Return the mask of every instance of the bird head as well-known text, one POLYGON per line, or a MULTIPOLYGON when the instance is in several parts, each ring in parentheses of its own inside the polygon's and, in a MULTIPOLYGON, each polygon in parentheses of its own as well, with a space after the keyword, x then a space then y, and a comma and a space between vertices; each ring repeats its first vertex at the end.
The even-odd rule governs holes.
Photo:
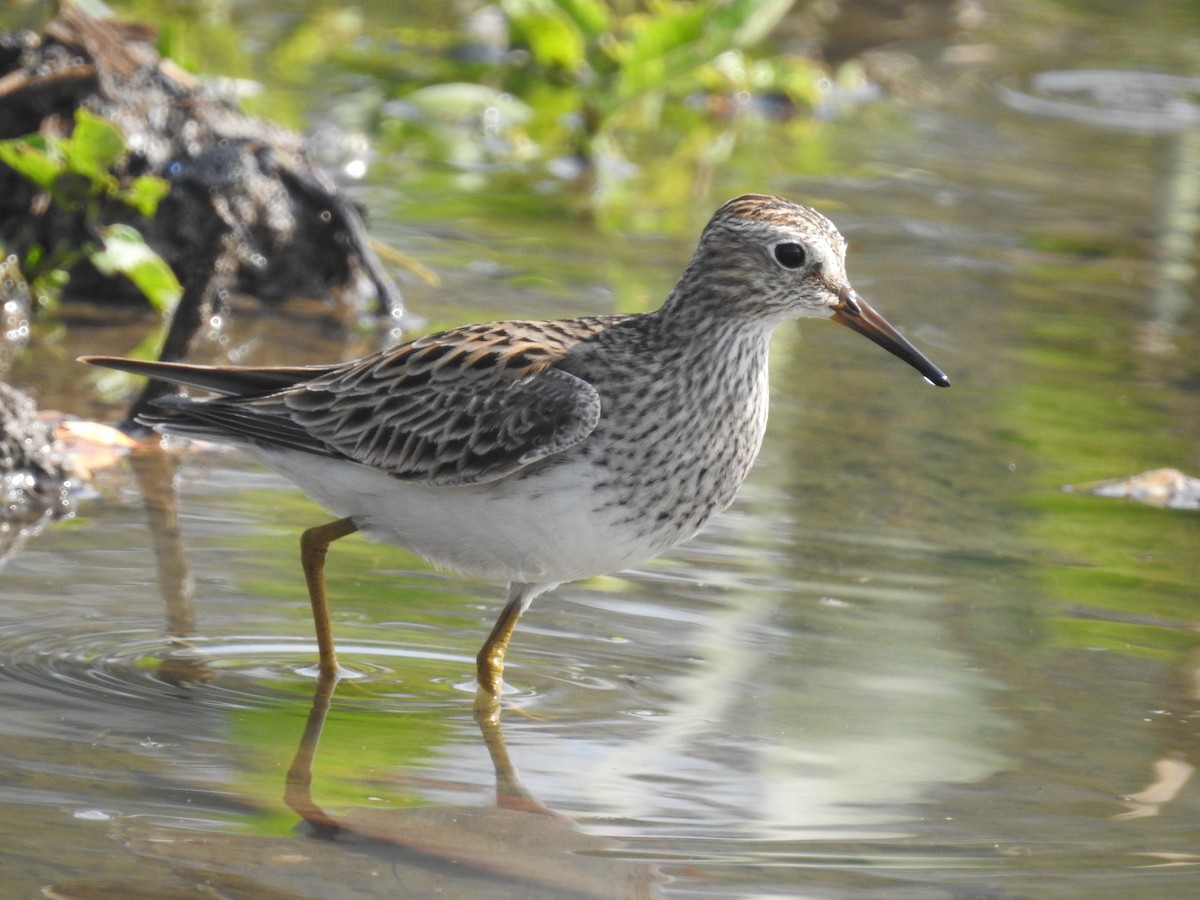
POLYGON ((815 210, 774 196, 753 194, 737 197, 719 208, 703 232, 694 257, 671 300, 685 296, 706 307, 708 312, 729 315, 770 327, 789 319, 803 317, 827 318, 853 329, 911 365, 933 385, 949 386, 949 378, 878 313, 852 288, 845 271, 846 242, 834 224, 815 210))

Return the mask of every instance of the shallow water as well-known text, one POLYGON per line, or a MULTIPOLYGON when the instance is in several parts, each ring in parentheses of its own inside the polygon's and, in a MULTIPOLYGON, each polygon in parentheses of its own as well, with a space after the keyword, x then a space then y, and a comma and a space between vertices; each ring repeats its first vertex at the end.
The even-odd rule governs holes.
MULTIPOLYGON (((772 426, 761 458, 736 505, 697 540, 632 572, 566 586, 535 604, 512 641, 502 739, 471 717, 473 656, 504 599, 500 586, 435 572, 408 553, 353 537, 333 546, 328 570, 339 650, 352 675, 337 686, 312 763, 312 803, 346 828, 335 840, 303 824, 281 798, 314 703, 314 640, 297 560, 298 533, 325 515, 289 485, 233 451, 148 452, 101 474, 77 516, 33 536, 0 574, 0 872, 12 896, 34 896, 53 883, 61 896, 94 896, 115 884, 130 896, 769 897, 1169 897, 1196 893, 1198 787, 1200 520, 1193 514, 1061 491, 1062 487, 1164 466, 1200 470, 1195 284, 1186 268, 1188 221, 1177 205, 1195 171, 1186 133, 1143 134, 1006 106, 1005 91, 1036 92, 1032 72, 1144 62, 1188 20, 1167 4, 1153 23, 1066 18, 1043 44, 996 23, 974 36, 992 52, 987 66, 937 66, 941 51, 918 47, 924 93, 867 107, 823 126, 834 171, 811 173, 769 132, 748 137, 684 228, 650 237, 538 222, 519 191, 448 197, 440 177, 391 179, 386 161, 358 188, 377 233, 438 269, 442 287, 408 287, 410 309, 434 326, 488 317, 569 315, 654 304, 683 264, 708 210, 742 189, 770 190, 822 207, 849 237, 855 286, 951 375, 943 392, 859 337, 821 322, 783 328, 774 343, 772 426)), ((38 385, 41 406, 95 412, 68 360, 83 352, 121 352, 138 338, 92 327, 37 336, 50 351, 18 364, 11 381, 38 385)), ((270 316, 232 326, 257 361, 318 362, 347 352, 312 316, 270 316)))

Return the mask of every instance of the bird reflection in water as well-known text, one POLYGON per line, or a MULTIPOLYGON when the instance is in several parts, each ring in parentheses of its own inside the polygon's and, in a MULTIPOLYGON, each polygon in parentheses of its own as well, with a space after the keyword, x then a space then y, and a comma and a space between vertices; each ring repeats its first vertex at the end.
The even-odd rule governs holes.
POLYGON ((658 887, 665 879, 652 863, 621 859, 611 841, 579 831, 570 819, 540 804, 522 785, 505 744, 498 704, 476 704, 475 719, 490 757, 496 780, 495 806, 441 806, 393 809, 357 808, 334 814, 317 803, 311 791, 320 738, 338 679, 320 676, 308 720, 286 778, 285 803, 312 828, 314 835, 332 839, 356 838, 381 851, 395 849, 454 864, 488 878, 549 890, 557 897, 605 898, 643 900, 660 896, 658 887))

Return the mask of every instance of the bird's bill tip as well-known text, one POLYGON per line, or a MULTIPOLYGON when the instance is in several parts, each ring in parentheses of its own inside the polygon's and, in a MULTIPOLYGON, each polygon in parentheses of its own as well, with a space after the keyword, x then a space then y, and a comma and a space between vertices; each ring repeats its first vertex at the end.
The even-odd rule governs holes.
POLYGON ((861 334, 915 368, 931 385, 947 388, 950 384, 949 377, 847 285, 840 291, 838 304, 834 307, 833 320, 861 334))

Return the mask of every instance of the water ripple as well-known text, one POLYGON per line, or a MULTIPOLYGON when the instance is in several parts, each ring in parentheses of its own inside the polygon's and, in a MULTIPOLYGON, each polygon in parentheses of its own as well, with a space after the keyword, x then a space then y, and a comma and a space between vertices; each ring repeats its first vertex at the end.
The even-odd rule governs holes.
MULTIPOLYGON (((0 677, 84 699, 140 705, 148 701, 189 693, 202 687, 206 701, 216 706, 241 708, 294 700, 297 694, 311 691, 316 650, 313 640, 275 636, 242 635, 175 640, 152 628, 64 631, 60 622, 49 619, 44 622, 10 624, 0 627, 0 677)), ((406 659, 443 660, 467 666, 472 660, 454 653, 382 643, 340 643, 345 681, 357 683, 401 681, 406 659)))

